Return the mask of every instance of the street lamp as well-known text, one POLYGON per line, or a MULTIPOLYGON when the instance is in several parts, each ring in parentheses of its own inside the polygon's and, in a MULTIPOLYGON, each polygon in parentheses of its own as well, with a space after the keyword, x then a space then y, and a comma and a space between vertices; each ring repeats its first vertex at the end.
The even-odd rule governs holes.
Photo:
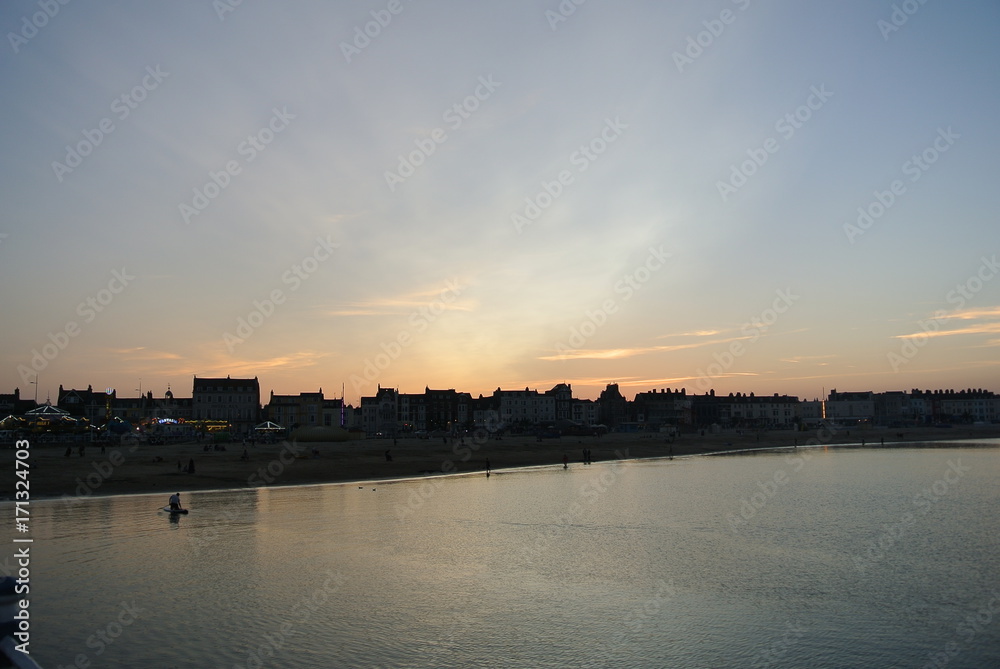
POLYGON ((37 401, 38 391, 38 373, 36 372, 35 376, 35 380, 31 382, 34 386, 35 384, 34 401, 36 406, 38 405, 37 401))

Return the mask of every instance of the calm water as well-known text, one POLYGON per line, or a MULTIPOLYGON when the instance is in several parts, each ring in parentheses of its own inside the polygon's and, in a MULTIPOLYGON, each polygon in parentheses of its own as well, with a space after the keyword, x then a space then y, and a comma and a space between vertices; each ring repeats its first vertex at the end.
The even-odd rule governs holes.
POLYGON ((1000 442, 985 448, 920 448, 881 450, 819 450, 561 467, 432 480, 186 494, 190 516, 172 519, 158 512, 166 496, 135 496, 34 504, 33 654, 48 669, 88 661, 95 667, 968 667, 1000 667, 1000 442))

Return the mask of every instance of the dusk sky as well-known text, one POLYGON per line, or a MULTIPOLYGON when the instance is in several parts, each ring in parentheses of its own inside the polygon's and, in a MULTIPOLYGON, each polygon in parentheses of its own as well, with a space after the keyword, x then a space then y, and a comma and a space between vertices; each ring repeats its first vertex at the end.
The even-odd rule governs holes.
POLYGON ((122 397, 148 390, 190 396, 193 376, 259 376, 262 394, 316 391, 355 403, 379 384, 414 393, 427 386, 479 393, 571 382, 576 396, 593 398, 611 381, 629 395, 654 388, 794 394, 808 400, 830 391, 981 387, 1000 392, 1000 190, 996 183, 1000 150, 1000 5, 995 2, 785 1, 646 2, 454 1, 88 3, 4 2, 0 14, 5 40, 0 72, 5 96, 0 165, 0 272, 3 336, 0 391, 32 396, 55 398, 58 387, 114 387, 122 397))

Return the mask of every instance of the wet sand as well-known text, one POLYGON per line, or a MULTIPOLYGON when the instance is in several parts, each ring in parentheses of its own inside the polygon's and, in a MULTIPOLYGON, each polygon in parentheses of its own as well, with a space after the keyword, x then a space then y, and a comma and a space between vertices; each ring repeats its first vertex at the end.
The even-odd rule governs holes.
MULTIPOLYGON (((535 437, 511 436, 498 440, 479 441, 467 435, 464 440, 420 439, 374 439, 333 443, 305 443, 283 442, 249 447, 249 462, 241 459, 243 447, 240 443, 226 444, 227 451, 204 451, 201 443, 161 445, 135 444, 108 446, 102 455, 99 445, 88 445, 82 457, 74 444, 71 456, 65 456, 66 445, 32 443, 29 480, 32 500, 47 497, 161 493, 186 492, 198 490, 378 480, 436 474, 485 472, 487 458, 492 469, 547 465, 562 467, 564 455, 572 467, 582 465, 584 449, 590 449, 592 461, 710 454, 733 450, 785 447, 819 442, 830 445, 857 445, 894 447, 929 441, 1000 438, 1000 425, 943 428, 850 430, 831 435, 808 431, 785 431, 706 434, 683 434, 670 442, 664 434, 610 434, 600 437, 564 437, 539 441, 535 437), (195 474, 179 471, 178 462, 187 465, 193 458, 195 474), (385 451, 389 450, 393 460, 386 461, 385 451)), ((0 446, 0 499, 13 499, 15 478, 15 448, 0 446)))

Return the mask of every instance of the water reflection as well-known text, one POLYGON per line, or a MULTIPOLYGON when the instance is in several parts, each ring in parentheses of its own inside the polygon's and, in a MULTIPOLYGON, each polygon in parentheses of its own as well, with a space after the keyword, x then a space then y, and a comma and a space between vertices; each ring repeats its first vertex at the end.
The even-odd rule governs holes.
MULTIPOLYGON (((976 612, 1000 578, 994 521, 997 449, 817 450, 797 469, 785 453, 591 465, 446 479, 349 485, 195 493, 187 496, 188 517, 169 516, 167 533, 150 497, 104 498, 65 509, 57 503, 38 505, 38 654, 49 665, 72 663, 73 652, 87 652, 87 637, 131 601, 145 610, 100 657, 101 666, 245 666, 271 634, 269 666, 753 666, 867 666, 922 665, 928 654, 946 646, 962 616, 976 612), (863 574, 851 560, 913 504, 913 496, 939 479, 949 459, 960 458, 969 471, 863 574), (781 469, 788 478, 737 532, 725 518, 781 469), (185 643, 164 644, 165 635, 185 643)), ((948 667, 999 665, 1000 625, 984 626, 948 667)))

